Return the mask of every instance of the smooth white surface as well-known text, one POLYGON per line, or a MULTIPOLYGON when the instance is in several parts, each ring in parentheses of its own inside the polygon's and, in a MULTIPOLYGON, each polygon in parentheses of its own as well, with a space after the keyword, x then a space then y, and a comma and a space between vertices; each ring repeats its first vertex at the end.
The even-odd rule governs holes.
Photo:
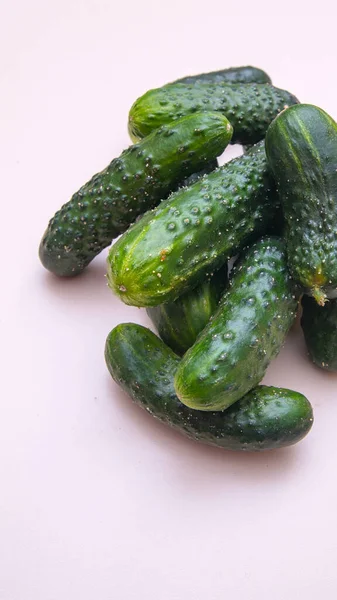
POLYGON ((336 599, 337 411, 337 377, 315 369, 307 360, 300 328, 293 330, 284 350, 268 371, 266 382, 292 387, 308 395, 315 408, 315 423, 312 432, 302 443, 291 449, 257 455, 242 455, 200 446, 165 428, 132 404, 110 379, 102 357, 106 335, 117 322, 132 321, 148 324, 144 311, 123 306, 104 285, 105 253, 78 279, 62 281, 45 272, 36 258, 39 240, 50 216, 84 182, 129 144, 126 128, 127 112, 134 99, 144 91, 183 75, 236 65, 253 64, 268 70, 277 86, 288 88, 303 101, 319 104, 337 119, 335 4, 319 3, 311 15, 309 3, 231 2, 179 2, 60 0, 3 1, 1 23, 1 207, 2 307, 0 317, 2 355, 0 441, 0 600, 259 600, 336 599))

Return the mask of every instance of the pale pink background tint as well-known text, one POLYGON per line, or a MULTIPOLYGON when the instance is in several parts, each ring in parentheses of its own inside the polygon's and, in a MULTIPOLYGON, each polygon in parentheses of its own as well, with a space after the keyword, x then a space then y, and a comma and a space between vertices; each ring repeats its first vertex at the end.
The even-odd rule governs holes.
POLYGON ((2 308, 0 316, 2 359, 0 497, 0 599, 7 600, 309 600, 337 598, 337 522, 337 377, 314 368, 307 359, 300 328, 294 329, 284 350, 268 371, 266 382, 293 387, 307 394, 314 406, 316 420, 311 434, 295 448, 256 455, 242 455, 205 447, 180 437, 134 406, 109 378, 103 359, 104 340, 112 327, 123 320, 149 324, 143 310, 125 307, 107 289, 104 278, 106 252, 81 277, 63 282, 44 271, 36 258, 39 239, 51 214, 83 183, 129 144, 126 127, 128 109, 135 98, 147 90, 185 74, 251 63, 267 69, 277 86, 288 88, 302 100, 318 104, 337 118, 335 10, 332 3, 319 3, 312 15, 306 2, 213 2, 85 1, 1 1, 1 180, 2 308))

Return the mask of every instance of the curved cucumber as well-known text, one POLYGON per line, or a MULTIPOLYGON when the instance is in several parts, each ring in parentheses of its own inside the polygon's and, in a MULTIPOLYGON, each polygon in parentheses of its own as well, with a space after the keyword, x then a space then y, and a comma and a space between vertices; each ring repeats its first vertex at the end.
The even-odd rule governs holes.
POLYGON ((303 310, 301 324, 310 358, 318 366, 328 371, 337 372, 337 300, 333 300, 326 303, 324 307, 319 306, 315 300, 307 296, 303 296, 302 301, 303 310))
POLYGON ((212 445, 232 450, 255 451, 284 447, 296 443, 306 435, 312 426, 313 418, 311 405, 303 395, 289 390, 263 386, 257 387, 225 412, 203 412, 190 409, 181 404, 174 391, 173 381, 176 370, 179 364, 179 358, 158 338, 149 330, 139 325, 131 324, 121 324, 111 331, 106 341, 105 354, 107 366, 112 377, 131 397, 135 402, 161 421, 179 431, 190 438, 212 445))
POLYGON ((42 239, 39 252, 42 264, 56 275, 71 276, 80 273, 98 253, 110 244, 112 240, 123 232, 141 214, 153 207, 185 178, 203 168, 205 164, 220 155, 231 139, 232 129, 227 119, 216 113, 199 113, 187 118, 180 119, 173 124, 162 127, 141 142, 125 150, 119 158, 113 160, 107 168, 97 174, 76 193, 72 197, 52 218, 42 239))
POLYGON ((259 68, 251 66, 244 66, 240 67, 234 67, 216 71, 183 77, 173 82, 174 83, 186 83, 190 84, 197 83, 219 83, 223 82, 232 83, 271 83, 271 80, 269 76, 266 72, 259 68))
POLYGON ((286 107, 299 102, 296 98, 288 92, 274 87, 269 84, 234 84, 224 83, 192 84, 176 83, 148 91, 135 102, 129 111, 129 132, 132 140, 140 139, 165 123, 169 123, 182 116, 204 110, 218 111, 226 116, 234 127, 232 143, 250 144, 255 143, 263 138, 269 125, 279 112, 286 107))
POLYGON ((180 190, 173 194, 155 210, 147 213, 122 236, 111 249, 108 258, 108 283, 125 303, 138 306, 153 306, 172 301, 185 292, 194 288, 238 251, 267 232, 270 225, 279 218, 279 206, 273 180, 267 166, 263 143, 252 148, 248 153, 233 160, 188 188, 180 190))
POLYGON ((180 355, 184 354, 189 347, 192 346, 200 332, 202 331, 215 311, 223 291, 227 283, 227 263, 225 263, 222 268, 194 289, 181 296, 173 302, 153 307, 147 308, 147 313, 154 324, 162 340, 175 352, 180 355))
POLYGON ((266 138, 266 150, 269 163, 276 179, 286 222, 286 238, 289 266, 294 279, 299 282, 307 294, 312 295, 319 304, 323 305, 327 298, 337 297, 337 165, 336 161, 337 151, 337 125, 329 115, 315 106, 303 104, 290 108, 277 117, 268 130, 266 138))
POLYGON ((223 410, 241 398, 261 381, 270 362, 280 351, 287 333, 296 315, 297 301, 294 287, 288 273, 283 241, 277 237, 262 239, 250 248, 234 268, 229 287, 222 298, 218 309, 195 343, 186 353, 177 371, 175 382, 176 393, 182 402, 192 408, 202 410, 223 410))

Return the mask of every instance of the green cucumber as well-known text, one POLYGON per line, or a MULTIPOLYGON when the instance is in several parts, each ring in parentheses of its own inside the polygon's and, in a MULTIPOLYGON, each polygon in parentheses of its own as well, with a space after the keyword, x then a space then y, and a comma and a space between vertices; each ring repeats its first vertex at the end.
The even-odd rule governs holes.
POLYGON ((118 325, 109 335, 106 342, 105 355, 107 366, 113 379, 140 406, 164 423, 174 428, 190 438, 225 449, 247 451, 257 451, 283 447, 296 443, 306 435, 312 426, 313 418, 311 405, 303 395, 289 390, 263 386, 257 387, 225 412, 205 412, 189 409, 180 402, 175 393, 173 383, 175 373, 179 364, 179 358, 158 338, 149 330, 139 325, 128 323, 118 325))
POLYGON ((183 403, 193 409, 206 410, 223 410, 241 398, 261 381, 270 362, 280 351, 287 333, 295 318, 297 306, 296 290, 288 272, 283 241, 278 237, 263 238, 246 251, 234 268, 229 287, 222 297, 218 309, 195 343, 185 354, 177 371, 175 379, 175 387, 177 395, 183 403))
POLYGON ((155 326, 162 340, 175 352, 180 355, 184 354, 189 347, 192 346, 199 334, 204 328, 215 311, 223 291, 227 283, 227 263, 225 263, 222 268, 194 289, 179 297, 173 302, 153 307, 147 308, 147 313, 155 326))
POLYGON ((273 179, 267 166, 263 142, 261 142, 244 155, 229 162, 190 187, 175 192, 156 209, 147 213, 122 236, 111 249, 108 258, 108 283, 127 305, 152 306, 173 301, 185 292, 194 288, 232 256, 245 246, 266 233, 272 224, 280 218, 279 205, 273 179))
POLYGON ((217 159, 213 159, 215 160, 210 161, 206 164, 204 168, 195 173, 193 173, 187 177, 183 180, 179 187, 188 187, 201 179, 203 176, 208 174, 212 172, 218 168, 218 163, 217 159))
POLYGON ((107 168, 97 174, 76 193, 72 197, 52 218, 42 239, 39 251, 41 262, 49 270, 58 275, 65 276, 77 275, 86 267, 97 254, 110 244, 112 240, 125 231, 138 216, 154 206, 188 176, 202 169, 208 161, 212 161, 221 154, 231 139, 232 128, 227 119, 216 113, 201 113, 188 117, 181 118, 173 124, 165 125, 139 143, 125 150, 119 158, 113 160, 107 168))
POLYGON ((183 77, 173 82, 174 83, 186 83, 190 84, 197 83, 206 83, 210 82, 219 83, 223 82, 232 83, 271 83, 271 79, 266 72, 259 68, 251 66, 243 66, 241 67, 234 67, 216 71, 183 77))
POLYGON ((289 267, 294 278, 304 289, 307 294, 313 296, 319 304, 324 305, 326 298, 337 298, 337 124, 328 114, 316 106, 302 104, 288 109, 278 116, 268 129, 266 140, 266 149, 268 161, 275 177, 283 208, 286 224, 286 238, 289 267))
POLYGON ((175 83, 149 91, 135 101, 129 113, 129 132, 132 140, 140 139, 152 132, 153 130, 182 116, 204 110, 218 111, 226 116, 234 127, 232 143, 252 144, 257 142, 263 138, 269 125, 276 115, 287 106, 297 103, 298 101, 293 95, 286 91, 274 87, 269 84, 235 84, 225 83, 193 84, 175 83))
MULTIPOLYGON (((210 161, 199 171, 193 173, 184 179, 179 184, 178 189, 185 187, 189 187, 198 181, 204 176, 216 170, 219 166, 218 159, 213 159, 215 160, 210 161)), ((137 216, 136 221, 140 219, 142 215, 137 216)))
POLYGON ((303 310, 301 322, 306 344, 310 358, 316 365, 328 371, 337 372, 337 300, 332 300, 326 303, 323 307, 318 305, 316 301, 312 298, 307 296, 303 296, 302 301, 302 306, 303 310))

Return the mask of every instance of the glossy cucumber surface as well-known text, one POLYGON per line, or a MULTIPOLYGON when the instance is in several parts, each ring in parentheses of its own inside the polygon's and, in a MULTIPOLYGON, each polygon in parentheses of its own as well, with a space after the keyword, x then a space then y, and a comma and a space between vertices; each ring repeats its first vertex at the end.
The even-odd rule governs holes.
POLYGON ((140 215, 157 204, 182 182, 186 177, 199 171, 221 154, 231 139, 232 129, 228 121, 217 113, 199 113, 187 118, 181 118, 172 125, 165 125, 139 143, 125 150, 120 157, 113 160, 106 169, 96 175, 77 192, 71 198, 52 218, 43 236, 39 250, 40 259, 45 268, 60 276, 71 276, 79 274, 91 261, 100 252, 128 227, 140 215))
POLYGON ((173 351, 179 355, 184 354, 188 348, 192 346, 199 334, 204 328, 217 308, 221 295, 228 282, 227 273, 228 275, 227 263, 225 263, 222 268, 194 289, 184 294, 171 303, 164 304, 154 307, 147 308, 147 313, 158 331, 160 337, 173 351))
POLYGON ((276 88, 269 84, 237 84, 223 83, 195 84, 176 83, 149 91, 135 101, 129 112, 129 132, 132 140, 140 139, 165 123, 169 123, 182 116, 204 110, 218 111, 229 119, 234 129, 232 143, 253 144, 261 140, 264 136, 271 121, 286 107, 298 102, 295 96, 284 90, 276 88))
POLYGON ((286 223, 286 240, 289 266, 294 278, 304 289, 306 293, 313 296, 320 305, 324 305, 327 298, 335 298, 337 294, 337 124, 328 114, 316 106, 302 104, 289 108, 278 116, 269 127, 266 137, 266 146, 267 158, 276 180, 286 223))
POLYGON ((185 354, 178 368, 175 379, 175 388, 178 396, 185 405, 198 410, 224 410, 241 398, 261 381, 270 362, 279 352, 283 344, 287 333, 295 318, 298 301, 295 288, 288 272, 284 243, 281 238, 271 237, 262 239, 248 249, 235 266, 229 284, 212 319, 200 335, 195 343, 185 354))
POLYGON ((261 142, 244 155, 229 162, 190 187, 180 190, 173 194, 156 209, 147 213, 122 236, 111 249, 108 258, 108 283, 125 303, 138 306, 153 306, 173 301, 185 292, 194 288, 247 244, 251 243, 267 232, 280 217, 279 202, 274 185, 274 181, 267 166, 264 146, 261 142))
POLYGON ((149 330, 139 325, 129 323, 118 325, 108 336, 105 349, 106 364, 113 379, 135 402, 161 421, 195 440, 225 449, 243 451, 260 451, 292 445, 302 439, 312 427, 313 417, 311 405, 302 394, 285 389, 263 386, 259 386, 250 392, 241 400, 224 412, 205 412, 189 409, 180 402, 175 393, 173 383, 174 376, 179 363, 179 358, 158 338, 149 330))
POLYGON ((326 303, 323 307, 318 305, 314 299, 303 295, 302 302, 303 313, 302 314, 301 323, 309 355, 312 361, 318 366, 328 371, 337 372, 337 300, 332 300, 326 303))

